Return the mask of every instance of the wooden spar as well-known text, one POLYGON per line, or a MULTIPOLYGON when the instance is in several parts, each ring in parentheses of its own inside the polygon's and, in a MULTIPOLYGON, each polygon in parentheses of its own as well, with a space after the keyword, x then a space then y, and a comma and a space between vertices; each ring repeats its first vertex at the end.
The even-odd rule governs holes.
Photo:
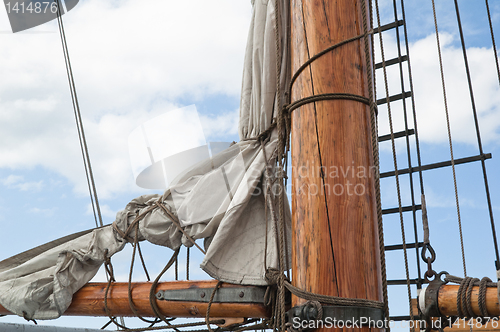
MULTIPOLYGON (((458 285, 441 285, 437 292, 437 304, 440 314, 446 316, 458 316, 457 305, 457 295, 459 287, 458 285)), ((500 316, 500 307, 497 294, 497 288, 492 287, 488 287, 486 291, 486 308, 490 316, 500 316)), ((471 303, 473 311, 476 315, 481 316, 478 302, 479 290, 479 286, 474 286, 472 290, 471 299, 471 303)), ((425 296, 427 289, 425 289, 420 296, 425 296)), ((426 309, 421 306, 421 310, 423 311, 426 309)))
MULTIPOLYGON (((64 315, 69 316, 107 316, 104 305, 104 296, 107 283, 88 283, 74 295, 72 303, 64 315)), ((258 318, 271 317, 267 307, 262 304, 254 303, 219 303, 215 302, 211 304, 210 317, 217 318, 247 317, 258 318)), ((155 300, 162 314, 169 317, 205 317, 208 303, 203 302, 173 301, 155 300)), ((130 308, 128 300, 128 283, 113 283, 108 294, 108 308, 112 316, 122 316, 127 317, 135 315, 130 308)), ((150 306, 149 296, 152 283, 148 282, 133 283, 132 290, 132 298, 139 315, 146 317, 155 317, 154 313, 150 306)), ((214 289, 218 281, 178 281, 174 282, 163 282, 158 284, 156 291, 180 289, 207 288, 214 289)), ((221 288, 239 287, 252 288, 248 286, 234 285, 223 283, 221 288)), ((8 315, 13 314, 0 305, 0 315, 8 315)), ((212 293, 207 293, 205 297, 209 299, 212 293)))
MULTIPOLYGON (((292 244, 292 273, 294 285, 307 291, 326 295, 382 301, 382 289, 373 162, 369 106, 359 102, 348 100, 328 100, 302 106, 292 113, 292 244)), ((315 54, 332 45, 363 33, 362 0, 291 0, 291 41, 292 73, 315 54)), ((292 90, 292 102, 309 96, 327 93, 349 93, 368 97, 367 70, 366 65, 364 39, 349 43, 328 53, 312 63, 299 77, 292 90)), ((292 306, 302 304, 306 300, 293 296, 292 306)), ((366 6, 368 12, 368 0, 366 6)))

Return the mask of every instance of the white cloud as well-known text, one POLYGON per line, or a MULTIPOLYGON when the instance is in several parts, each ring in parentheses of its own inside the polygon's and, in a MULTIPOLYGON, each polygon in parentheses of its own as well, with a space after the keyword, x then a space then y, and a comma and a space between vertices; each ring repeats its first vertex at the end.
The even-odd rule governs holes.
MULTIPOLYGON (((447 143, 447 132, 443 94, 435 36, 433 34, 410 44, 410 51, 419 134, 421 141, 431 143, 447 143)), ((451 131, 454 142, 470 144, 476 144, 476 135, 469 92, 461 48, 453 46, 454 38, 451 34, 440 34, 445 80, 451 131)), ((482 138, 484 142, 496 142, 500 137, 500 90, 494 62, 493 50, 489 48, 482 48, 470 47, 467 51, 475 97, 476 106, 482 138)), ((388 70, 388 79, 390 95, 401 93, 401 86, 398 66, 390 66, 388 70)), ((394 120, 394 131, 404 130, 401 102, 395 102, 391 107, 394 120)), ((389 38, 384 38, 387 60, 397 56, 395 41, 389 38)), ((380 133, 388 133, 389 129, 386 112, 386 107, 380 107, 380 133)), ((379 99, 385 96, 382 71, 378 71, 377 79, 379 99)), ((405 91, 409 90, 408 74, 405 68, 405 91)), ((413 129, 413 120, 410 113, 409 124, 413 129)), ((408 100, 407 107, 411 114, 411 105, 408 100)))
POLYGON ((221 137, 233 136, 238 135, 239 109, 232 112, 229 112, 216 115, 208 116, 204 115, 200 116, 200 120, 202 124, 204 131, 207 140, 215 140, 223 138, 221 137))
POLYGON ((9 188, 17 189, 21 191, 39 191, 44 187, 44 183, 43 180, 37 181, 24 181, 24 177, 23 176, 13 175, 12 174, 7 177, 3 179, 0 179, 0 183, 9 188))
MULTIPOLYGON (((128 157, 127 137, 130 132, 141 123, 169 110, 183 106, 177 100, 181 99, 189 103, 214 95, 238 96, 240 92, 242 67, 251 7, 250 2, 220 0, 215 3, 201 0, 187 2, 170 0, 128 1, 107 1, 89 0, 82 2, 64 17, 69 49, 97 188, 100 197, 106 198, 120 192, 139 190, 134 183, 128 157)), ((1 34, 0 67, 0 167, 19 168, 43 167, 62 175, 72 183, 77 193, 88 194, 68 87, 57 26, 52 22, 24 33, 12 34, 1 34), (54 33, 32 33, 37 31, 49 31, 54 33)), ((204 118, 211 133, 236 133, 234 114, 215 114, 215 119, 204 118)), ((0 30, 10 30, 6 15, 0 18, 0 30)))
POLYGON ((13 175, 9 175, 9 176, 2 180, 2 183, 7 186, 10 186, 15 184, 19 182, 24 180, 25 179, 21 176, 13 175))
POLYGON ((41 208, 33 207, 28 210, 30 213, 35 214, 42 215, 46 217, 52 217, 56 211, 58 209, 56 208, 41 208))

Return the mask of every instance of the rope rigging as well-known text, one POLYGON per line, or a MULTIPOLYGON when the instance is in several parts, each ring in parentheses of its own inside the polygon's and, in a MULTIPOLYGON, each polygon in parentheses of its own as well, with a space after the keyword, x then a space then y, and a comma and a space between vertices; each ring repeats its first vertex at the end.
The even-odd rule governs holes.
POLYGON ((445 84, 444 72, 443 67, 442 59, 441 48, 439 37, 438 26, 435 6, 435 2, 436 1, 432 0, 432 4, 435 30, 438 53, 440 69, 441 80, 443 92, 446 119, 448 138, 451 160, 451 165, 452 169, 454 186, 455 196, 455 201, 457 213, 457 217, 460 240, 462 260, 464 276, 467 276, 465 253, 463 239, 462 225, 458 192, 455 165, 455 161, 453 151, 453 147, 448 106, 445 84))
POLYGON ((95 221, 96 227, 102 227, 103 224, 100 207, 91 164, 90 156, 88 150, 80 109, 73 73, 71 65, 70 57, 66 40, 65 32, 62 18, 63 12, 62 6, 60 0, 53 0, 57 5, 57 11, 58 9, 57 17, 58 27, 60 36, 67 75, 76 123, 83 160, 90 197, 93 212, 95 221))
MULTIPOLYGON (((400 223, 401 234, 403 247, 404 260, 406 279, 408 298, 409 304, 410 320, 414 321, 413 309, 411 305, 411 291, 410 280, 406 239, 403 215, 400 185, 399 178, 395 144, 392 116, 387 74, 384 51, 382 33, 379 33, 379 38, 381 54, 381 59, 383 66, 383 73, 387 107, 391 140, 392 151, 397 193, 398 204, 400 223)), ((375 0, 375 6, 378 26, 381 26, 380 21, 380 13, 378 0, 375 0)))
MULTIPOLYGON (((462 49, 464 63, 466 71, 468 85, 472 110, 476 132, 478 147, 481 156, 483 157, 484 155, 481 136, 480 132, 477 112, 469 65, 462 26, 458 4, 457 0, 454 0, 455 10, 459 32, 462 49)), ((485 158, 481 158, 481 164, 488 209, 492 234, 496 259, 495 266, 497 271, 500 271, 500 257, 493 215, 493 210, 491 200, 486 168, 485 162, 485 158)))
POLYGON ((486 9, 487 11, 488 21, 489 25, 493 51, 497 70, 497 75, 500 86, 500 67, 498 57, 495 40, 493 26, 491 17, 490 8, 488 0, 485 0, 486 9))
MULTIPOLYGON (((417 157, 418 173, 420 187, 422 210, 422 220, 424 231, 424 246, 422 251, 425 255, 425 250, 434 251, 428 239, 429 234, 427 226, 427 237, 425 237, 425 232, 427 221, 427 212, 425 208, 425 198, 420 151, 419 139, 417 127, 415 104, 415 100, 413 92, 410 97, 411 101, 415 139, 417 157)), ((412 213, 414 237, 415 243, 418 243, 418 230, 415 199, 415 194, 413 178, 413 170, 409 135, 405 135, 407 157, 412 208, 412 213)), ((410 58, 409 46, 405 11, 404 0, 401 0, 401 9, 403 21, 403 32, 406 50, 406 57, 410 91, 414 91, 413 87, 412 70, 410 58)), ((415 249, 417 269, 417 289, 421 289, 421 272, 418 248, 415 249)), ((399 73, 400 79, 401 93, 405 94, 405 86, 402 61, 398 61, 399 73)), ((409 132, 408 116, 406 99, 402 99, 403 112, 404 118, 405 132, 409 132)), ((395 28, 398 53, 398 59, 402 59, 401 41, 399 29, 395 28)), ((396 0, 393 0, 394 21, 399 21, 397 4, 396 0)), ((428 262, 428 258, 423 256, 424 262, 428 262)))

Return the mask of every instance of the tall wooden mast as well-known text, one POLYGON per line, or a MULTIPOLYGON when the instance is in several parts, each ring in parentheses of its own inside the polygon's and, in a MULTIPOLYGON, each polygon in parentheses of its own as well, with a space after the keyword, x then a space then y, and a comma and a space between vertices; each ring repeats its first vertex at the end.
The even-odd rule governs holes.
MULTIPOLYGON (((333 296, 383 301, 378 234, 371 131, 369 106, 357 101, 347 100, 325 100, 300 107, 292 113, 292 176, 293 180, 292 201, 292 273, 294 286, 315 293, 333 296)), ((363 33, 362 1, 368 10, 368 1, 364 0, 291 0, 291 43, 292 73, 311 57, 330 46, 363 33)), ((292 90, 292 102, 305 97, 328 93, 347 93, 369 97, 364 39, 360 39, 341 46, 316 60, 300 75, 292 90)), ((302 304, 306 301, 294 296, 292 305, 302 304)))

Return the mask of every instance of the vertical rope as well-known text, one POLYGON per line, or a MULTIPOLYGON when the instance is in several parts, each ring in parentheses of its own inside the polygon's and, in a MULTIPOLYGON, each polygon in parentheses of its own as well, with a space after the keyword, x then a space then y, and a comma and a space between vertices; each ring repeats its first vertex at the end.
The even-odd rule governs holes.
POLYGON ((190 247, 187 247, 186 256, 186 280, 189 280, 190 264, 190 247))
MULTIPOLYGON (((151 324, 158 322, 156 320, 152 321, 144 318, 139 314, 133 302, 132 295, 132 283, 133 269, 135 261, 136 252, 139 247, 139 252, 140 252, 138 236, 139 232, 139 223, 136 222, 134 239, 132 244, 133 250, 130 267, 129 273, 128 284, 128 297, 129 307, 136 317, 145 322, 151 324)), ((141 257, 142 260, 142 254, 141 257)))
MULTIPOLYGON (((282 62, 281 51, 281 26, 280 21, 281 17, 280 12, 280 0, 274 0, 275 18, 275 36, 276 58, 276 105, 278 112, 278 121, 277 125, 278 131, 278 159, 279 169, 283 171, 283 162, 286 140, 285 135, 287 135, 285 126, 284 111, 282 108, 281 81, 281 66, 282 62)), ((278 282, 278 295, 279 317, 276 317, 278 321, 278 325, 281 330, 285 329, 285 291, 284 287, 285 253, 284 239, 285 235, 284 207, 285 191, 283 187, 283 173, 278 182, 280 186, 278 217, 278 227, 279 253, 279 268, 280 274, 278 282)))
POLYGON ((145 262, 139 242, 137 242, 137 247, 138 251, 142 266, 146 276, 148 282, 150 281, 150 277, 146 266, 145 262))
MULTIPOLYGON (((407 155, 409 184, 411 201, 414 239, 414 243, 419 243, 418 234, 417 215, 414 181, 414 169, 412 157, 409 130, 407 103, 406 97, 401 100, 402 104, 404 121, 405 133, 406 151, 407 155)), ((419 246, 415 246, 415 250, 417 270, 417 289, 421 289, 421 278, 419 254, 419 246)), ((399 77, 400 78, 401 94, 404 95, 405 91, 405 82, 403 70, 403 65, 402 61, 398 61, 399 77)), ((401 41, 399 28, 395 28, 398 55, 398 59, 402 59, 401 41)), ((393 0, 393 10, 395 22, 399 22, 397 6, 397 1, 393 0)), ((401 0, 402 11, 403 9, 403 0, 401 0)), ((403 20, 403 24, 407 25, 403 20)), ((405 29, 404 33, 406 33, 405 29)))
POLYGON ((460 240, 462 259, 463 268, 464 272, 464 276, 467 276, 466 267, 465 252, 464 248, 462 227, 459 201, 455 167, 455 163, 453 151, 453 146, 450 125, 446 91, 444 74, 441 51, 438 28, 437 17, 435 7, 435 2, 436 1, 432 0, 432 4, 436 37, 440 69, 445 111, 449 144, 454 185, 457 214, 460 240))
POLYGON ((470 97, 473 114, 478 146, 481 157, 481 163, 486 196, 493 238, 496 250, 495 254, 497 259, 496 264, 497 272, 500 268, 500 260, 499 255, 495 228, 493 215, 493 211, 490 194, 485 162, 484 154, 482 146, 482 141, 479 128, 479 125, 474 95, 468 61, 467 54, 461 21, 460 17, 460 13, 457 0, 454 1, 454 2, 461 43, 462 47, 463 55, 464 62, 466 71, 470 97))
MULTIPOLYGON (((489 6, 488 0, 485 0, 490 31, 492 42, 492 47, 494 52, 494 56, 497 70, 497 75, 500 86, 500 68, 494 35, 494 34, 490 11, 489 6)), ((499 252, 496 231, 492 216, 490 219, 491 226, 494 245, 494 249, 496 258, 496 268, 498 272, 500 269, 500 257, 499 252)))
MULTIPOLYGON (((421 198, 421 203, 424 202, 425 204, 425 194, 423 178, 422 169, 422 165, 420 148, 419 135, 417 123, 417 119, 415 102, 415 98, 413 92, 410 98, 412 109, 414 131, 416 150, 419 179, 421 198)), ((401 0, 401 9, 403 21, 404 36, 405 42, 406 51, 407 59, 407 65, 409 81, 410 91, 414 92, 413 83, 412 68, 411 63, 408 36, 406 20, 406 16, 404 4, 404 0, 401 0)), ((427 217, 424 218, 424 212, 426 215, 426 211, 422 210, 422 222, 424 226, 427 221, 427 217)), ((419 260, 417 256, 418 277, 421 278, 421 274, 419 260)), ((429 241, 428 248, 432 248, 429 241)), ((417 284, 417 289, 419 288, 419 284, 417 284)))
POLYGON ((127 327, 117 322, 116 317, 112 316, 109 310, 108 303, 108 296, 111 285, 115 281, 113 265, 112 264, 109 256, 108 255, 108 248, 104 252, 104 265, 108 281, 105 289, 104 298, 104 308, 107 316, 111 320, 100 329, 103 329, 112 323, 116 325, 118 329, 122 328, 123 329, 127 329, 127 327))
POLYGON ((176 257, 175 260, 175 279, 176 281, 179 280, 178 271, 179 266, 178 261, 178 257, 176 257))
POLYGON ((68 47, 67 45, 62 17, 61 5, 59 0, 53 0, 57 5, 58 12, 57 17, 58 26, 61 39, 62 46, 66 69, 75 117, 79 139, 84 165, 91 202, 95 220, 96 227, 103 226, 103 223, 98 198, 89 154, 83 126, 76 88, 72 71, 68 47))
POLYGON ((174 264, 175 260, 179 254, 181 248, 177 248, 172 255, 169 261, 163 269, 158 275, 153 282, 150 289, 149 300, 151 309, 152 309, 156 316, 156 317, 160 319, 168 325, 170 324, 165 316, 161 312, 158 306, 156 298, 156 290, 158 283, 160 279, 169 268, 174 264))
MULTIPOLYGON (((373 82, 375 81, 374 75, 373 64, 371 60, 370 49, 370 40, 373 46, 373 34, 368 40, 368 20, 366 6, 366 1, 362 0, 363 30, 365 34, 364 40, 365 46, 365 53, 367 76, 370 105, 370 117, 372 137, 372 146, 375 170, 375 184, 376 196, 377 218, 378 231, 381 268, 382 286, 384 308, 384 312, 387 319, 389 318, 388 294, 387 289, 387 279, 385 255, 385 246, 383 226, 380 186, 379 157, 378 144, 377 111, 374 94, 374 86, 373 82)), ((370 10, 370 27, 372 27, 372 15, 370 10)), ((368 0, 370 4, 369 8, 371 8, 371 0, 368 0)))
MULTIPOLYGON (((425 195, 425 193, 423 181, 422 166, 420 148, 419 138, 416 112, 415 99, 413 95, 410 97, 412 104, 412 111, 414 126, 414 131, 416 147, 418 167, 419 179, 420 185, 421 195, 425 195)), ((408 68, 409 83, 410 87, 410 91, 414 91, 413 84, 412 68, 411 65, 409 47, 408 36, 406 22, 406 16, 404 6, 404 0, 401 0, 402 12, 403 23, 405 42, 407 58, 408 68)))
POLYGON ((211 295, 207 308, 205 319, 206 324, 209 332, 213 332, 213 331, 210 326, 210 314, 211 306, 213 302, 215 295, 217 291, 221 286, 222 285, 222 281, 218 281, 218 282, 211 295))
MULTIPOLYGON (((396 153, 391 109, 390 105, 387 72, 385 62, 385 57, 383 43, 382 32, 378 32, 380 44, 383 68, 384 80, 386 97, 388 112, 389 122, 391 137, 391 141, 395 174, 398 202, 400 220, 400 224, 403 248, 405 268, 407 285, 410 319, 414 321, 413 309, 411 303, 411 291, 408 262, 404 223, 402 208, 401 194, 400 189, 399 176, 396 153)), ((377 23, 379 27, 381 26, 380 21, 379 5, 378 0, 375 0, 376 13, 377 17, 377 23)), ((412 326, 411 331, 416 330, 412 326)))
POLYGON ((489 4, 488 0, 485 0, 485 4, 486 6, 488 19, 490 30, 491 37, 492 41, 492 45, 497 71, 498 80, 500 86, 500 67, 498 57, 495 40, 494 36, 494 32, 492 23, 490 11, 489 4))

